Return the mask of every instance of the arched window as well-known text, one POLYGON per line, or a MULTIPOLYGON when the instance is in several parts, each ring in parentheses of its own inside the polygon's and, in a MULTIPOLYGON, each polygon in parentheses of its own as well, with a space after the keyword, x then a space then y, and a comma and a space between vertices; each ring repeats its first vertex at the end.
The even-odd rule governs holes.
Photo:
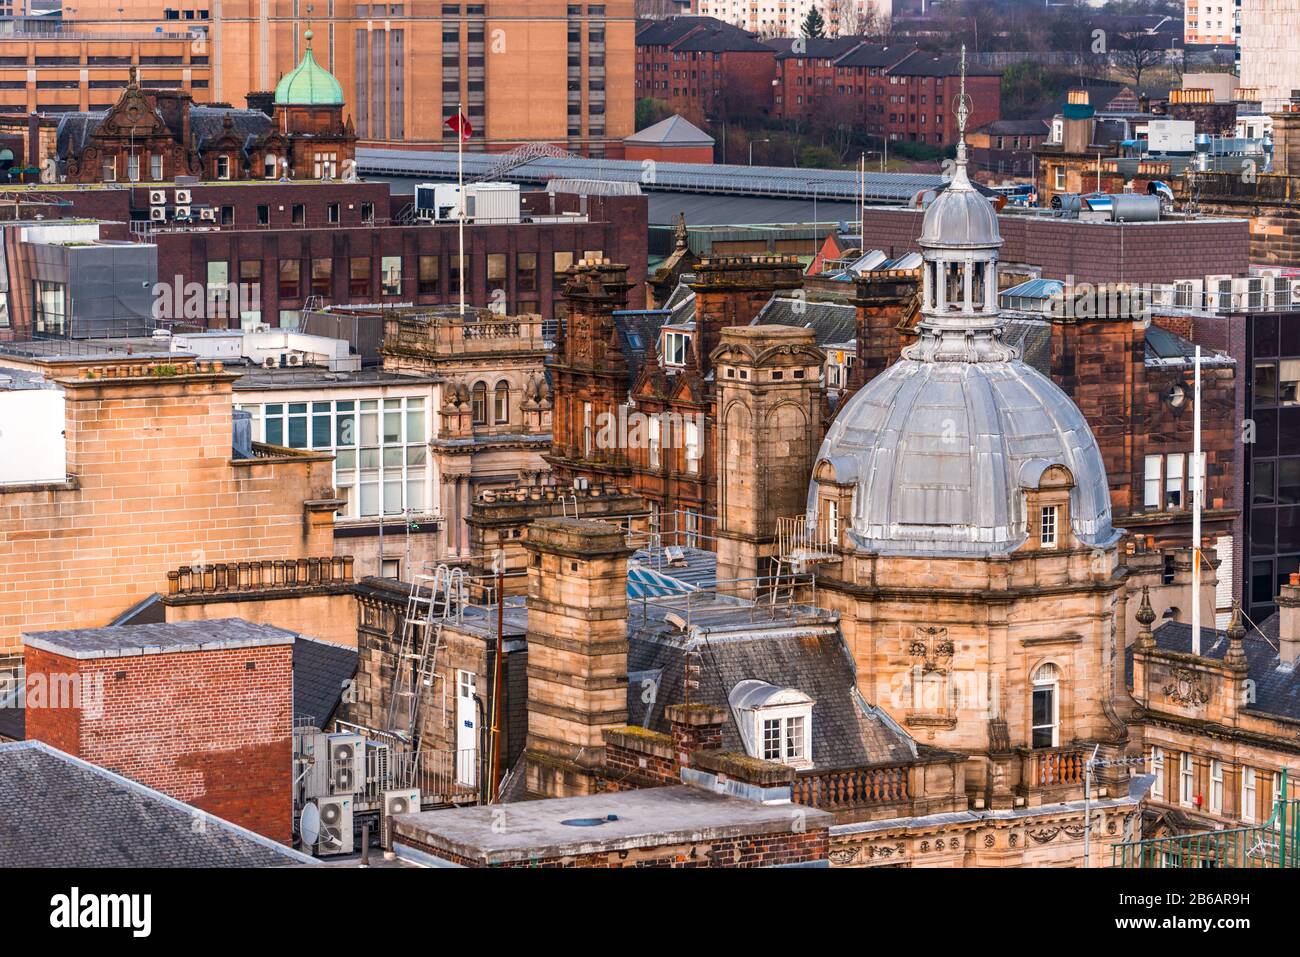
POLYGON ((487 423, 487 391, 485 383, 479 382, 474 385, 472 392, 472 422, 476 425, 482 425, 487 423))
POLYGON ((1031 695, 1031 747, 1036 748, 1050 748, 1057 747, 1059 743, 1059 683, 1060 673, 1056 665, 1049 662, 1041 665, 1034 671, 1031 677, 1032 686, 1031 695))
POLYGON ((271 153, 267 153, 264 159, 264 176, 268 179, 275 179, 277 175, 277 170, 278 164, 276 156, 271 153))
POLYGON ((509 383, 503 380, 497 383, 494 393, 493 416, 495 424, 505 424, 509 422, 509 383))

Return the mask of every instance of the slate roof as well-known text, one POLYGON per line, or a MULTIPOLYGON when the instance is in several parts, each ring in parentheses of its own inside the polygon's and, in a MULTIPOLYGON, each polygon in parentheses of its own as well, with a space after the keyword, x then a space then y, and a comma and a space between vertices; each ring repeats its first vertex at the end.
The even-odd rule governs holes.
POLYGON ((1050 351, 1052 332, 1050 322, 1028 319, 1012 319, 1007 322, 1002 335, 1003 342, 1020 349, 1023 361, 1044 375, 1050 375, 1050 351))
POLYGON ((637 46, 661 45, 673 43, 700 27, 724 27, 728 25, 714 18, 706 16, 678 16, 650 22, 636 33, 637 46))
POLYGON ((299 635, 293 647, 294 713, 295 724, 301 724, 310 719, 316 728, 324 729, 337 709, 346 686, 356 675, 358 653, 356 649, 299 635))
POLYGON ((839 67, 888 67, 901 60, 915 50, 915 47, 883 46, 864 43, 841 56, 835 65, 839 67))
MULTIPOLYGON (((1245 711, 1300 719, 1300 666, 1281 664, 1278 650, 1279 632, 1279 617, 1275 613, 1257 628, 1248 630, 1243 642, 1248 664, 1248 675, 1255 686, 1255 700, 1243 706, 1245 711)), ((1191 653, 1191 624, 1168 621, 1153 630, 1157 646, 1161 650, 1191 653)), ((1202 627, 1201 652, 1204 657, 1222 660, 1230 642, 1225 631, 1202 627)), ((1126 682, 1132 686, 1132 646, 1126 651, 1126 682)))
POLYGON ((313 859, 147 787, 37 742, 0 744, 0 860, 8 867, 275 867, 315 865, 313 859), (197 815, 204 827, 194 827, 197 815))
POLYGON ((669 310, 620 310, 613 313, 613 319, 627 363, 627 386, 629 390, 634 386, 647 358, 656 355, 660 329, 670 318, 669 310))
POLYGON ((259 139, 272 130, 272 119, 261 110, 200 106, 192 106, 190 110, 190 126, 195 148, 202 153, 208 142, 222 137, 225 133, 224 122, 227 116, 232 120, 232 131, 243 143, 246 150, 250 141, 259 139))
MULTIPOLYGON (((960 61, 957 55, 937 55, 917 50, 889 70, 892 75, 910 76, 957 77, 960 73, 960 61)), ((967 76, 999 76, 1003 73, 1000 69, 984 67, 968 63, 966 71, 967 76)))
POLYGON ((667 118, 625 138, 624 143, 676 146, 687 145, 712 146, 715 141, 713 137, 679 114, 667 118))
POLYGON ((691 689, 691 701, 712 703, 727 710, 729 717, 723 731, 723 749, 745 751, 727 696, 739 681, 754 679, 802 691, 814 700, 812 726, 814 766, 822 769, 902 762, 915 756, 914 744, 882 711, 869 705, 857 690, 854 664, 835 622, 792 628, 783 623, 757 624, 735 635, 692 637, 667 624, 641 628, 629 634, 628 721, 662 732, 669 731, 663 715, 665 705, 685 701, 683 682, 687 653, 699 652, 699 687, 691 689), (652 686, 656 692, 648 697, 644 691, 652 686))
POLYGON ((856 333, 856 311, 853 306, 841 303, 819 302, 775 296, 763 306, 750 325, 775 324, 812 329, 818 346, 840 344, 854 340, 856 333))
POLYGON ((803 52, 796 52, 792 44, 776 54, 776 59, 837 59, 863 43, 862 38, 854 36, 841 37, 819 38, 812 37, 804 38, 803 52))
POLYGON ((738 28, 727 25, 723 27, 708 27, 700 29, 673 45, 674 52, 708 52, 712 53, 733 52, 772 54, 772 50, 749 34, 738 28))
POLYGON ((109 114, 105 111, 93 111, 89 112, 70 112, 61 115, 56 130, 56 145, 58 156, 63 157, 78 154, 84 149, 90 137, 109 114))

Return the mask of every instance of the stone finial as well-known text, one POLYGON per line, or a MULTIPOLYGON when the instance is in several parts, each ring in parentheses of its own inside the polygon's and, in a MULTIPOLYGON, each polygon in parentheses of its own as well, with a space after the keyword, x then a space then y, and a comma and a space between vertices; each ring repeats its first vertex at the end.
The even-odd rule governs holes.
POLYGON ((1244 639, 1246 630, 1242 622, 1242 612, 1239 602, 1234 602, 1232 615, 1227 631, 1229 642, 1228 648, 1224 658, 1225 665, 1236 670, 1247 670, 1248 662, 1244 649, 1244 639))
POLYGON ((1144 585, 1142 591, 1142 602, 1136 614, 1136 618, 1141 627, 1137 639, 1137 646, 1143 648, 1150 648, 1155 646, 1155 641, 1151 626, 1155 620, 1156 616, 1149 599, 1149 587, 1144 585))

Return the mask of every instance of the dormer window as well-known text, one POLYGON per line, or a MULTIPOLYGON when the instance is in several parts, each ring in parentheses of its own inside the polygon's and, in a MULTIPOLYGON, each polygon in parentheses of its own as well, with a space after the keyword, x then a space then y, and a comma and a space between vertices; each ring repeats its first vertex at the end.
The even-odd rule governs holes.
POLYGON ((663 354, 665 366, 675 366, 680 367, 685 365, 687 348, 691 338, 688 333, 672 331, 665 331, 663 342, 663 354))
POLYGON ((729 696, 729 703, 747 753, 757 759, 777 762, 801 769, 813 766, 812 739, 812 710, 814 703, 810 697, 795 688, 781 688, 761 680, 747 679, 734 686, 729 696))
POLYGON ((1058 540, 1057 536, 1059 507, 1053 505, 1042 507, 1040 521, 1040 547, 1044 549, 1056 549, 1058 540))

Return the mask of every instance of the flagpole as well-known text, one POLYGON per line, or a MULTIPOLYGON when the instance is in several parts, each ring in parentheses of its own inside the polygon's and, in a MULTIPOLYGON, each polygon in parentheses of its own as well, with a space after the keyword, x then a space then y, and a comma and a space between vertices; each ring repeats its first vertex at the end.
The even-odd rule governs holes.
POLYGON ((459 313, 463 320, 465 312, 465 282, 464 237, 466 201, 463 182, 463 144, 464 140, 463 125, 463 104, 458 103, 457 124, 458 164, 458 239, 459 313))
POLYGON ((1191 472, 1194 477, 1193 485, 1192 576, 1192 607, 1191 611, 1192 643, 1192 653, 1199 656, 1201 652, 1201 610, 1200 606, 1201 550, 1201 518, 1204 478, 1201 462, 1201 347, 1196 345, 1194 357, 1194 433, 1193 466, 1191 472))

